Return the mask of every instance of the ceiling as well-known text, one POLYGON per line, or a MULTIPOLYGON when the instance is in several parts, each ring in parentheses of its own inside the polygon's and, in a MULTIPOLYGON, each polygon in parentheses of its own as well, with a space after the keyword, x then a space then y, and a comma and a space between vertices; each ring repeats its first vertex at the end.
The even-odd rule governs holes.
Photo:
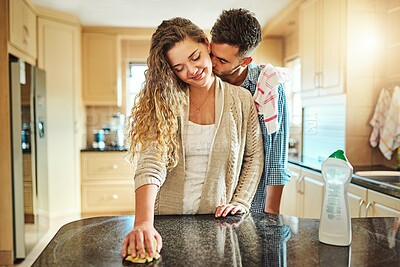
POLYGON ((158 26, 163 19, 167 19, 179 16, 184 17, 189 19, 203 29, 210 29, 222 10, 233 8, 245 8, 254 12, 261 25, 263 27, 277 14, 289 4, 293 0, 201 0, 197 1, 185 0, 91 0, 31 0, 34 4, 51 9, 65 12, 77 16, 83 26, 127 27, 150 28, 154 28, 158 26))

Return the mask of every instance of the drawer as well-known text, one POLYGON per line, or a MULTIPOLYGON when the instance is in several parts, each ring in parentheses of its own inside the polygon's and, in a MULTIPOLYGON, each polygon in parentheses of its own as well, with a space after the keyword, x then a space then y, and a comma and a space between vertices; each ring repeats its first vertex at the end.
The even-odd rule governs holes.
POLYGON ((125 153, 123 152, 89 152, 87 153, 81 153, 81 172, 82 180, 84 181, 105 180, 103 181, 118 180, 128 180, 133 179, 134 169, 131 163, 124 159, 125 153))
POLYGON ((135 206, 134 183, 84 183, 81 186, 82 193, 81 197, 82 209, 82 213, 101 212, 129 212, 134 213, 135 206))

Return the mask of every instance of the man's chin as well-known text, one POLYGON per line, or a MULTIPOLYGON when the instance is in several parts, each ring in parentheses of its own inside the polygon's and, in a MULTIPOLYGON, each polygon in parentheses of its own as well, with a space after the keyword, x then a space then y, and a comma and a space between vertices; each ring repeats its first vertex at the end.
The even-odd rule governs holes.
POLYGON ((229 75, 227 75, 223 73, 219 73, 215 71, 213 71, 214 75, 215 75, 222 79, 228 76, 229 75))

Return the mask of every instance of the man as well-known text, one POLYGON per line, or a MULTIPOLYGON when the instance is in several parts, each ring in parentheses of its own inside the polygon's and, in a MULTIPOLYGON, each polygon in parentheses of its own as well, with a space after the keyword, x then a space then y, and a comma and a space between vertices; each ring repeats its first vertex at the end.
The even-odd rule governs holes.
MULTIPOLYGON (((245 9, 232 9, 223 11, 215 23, 211 30, 211 55, 214 73, 223 80, 246 88, 254 95, 256 91, 258 78, 263 68, 253 63, 252 54, 262 40, 261 26, 253 13, 245 9)), ((278 85, 277 96, 278 100, 277 115, 278 113, 277 122, 279 126, 276 132, 269 134, 262 114, 258 114, 263 136, 264 152, 265 157, 263 173, 251 206, 251 211, 256 212, 264 212, 278 214, 280 210, 280 204, 283 187, 290 179, 289 172, 287 168, 287 153, 289 128, 288 121, 288 112, 283 83, 278 85)))

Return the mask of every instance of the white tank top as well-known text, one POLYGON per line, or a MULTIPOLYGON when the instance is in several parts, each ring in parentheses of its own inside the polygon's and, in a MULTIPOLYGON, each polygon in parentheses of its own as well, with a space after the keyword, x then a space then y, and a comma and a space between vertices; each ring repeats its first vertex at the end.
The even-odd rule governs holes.
POLYGON ((189 121, 186 125, 185 161, 186 162, 185 171, 184 197, 183 202, 183 214, 195 214, 199 208, 201 195, 207 169, 210 151, 215 129, 215 124, 207 125, 200 125, 189 121))

